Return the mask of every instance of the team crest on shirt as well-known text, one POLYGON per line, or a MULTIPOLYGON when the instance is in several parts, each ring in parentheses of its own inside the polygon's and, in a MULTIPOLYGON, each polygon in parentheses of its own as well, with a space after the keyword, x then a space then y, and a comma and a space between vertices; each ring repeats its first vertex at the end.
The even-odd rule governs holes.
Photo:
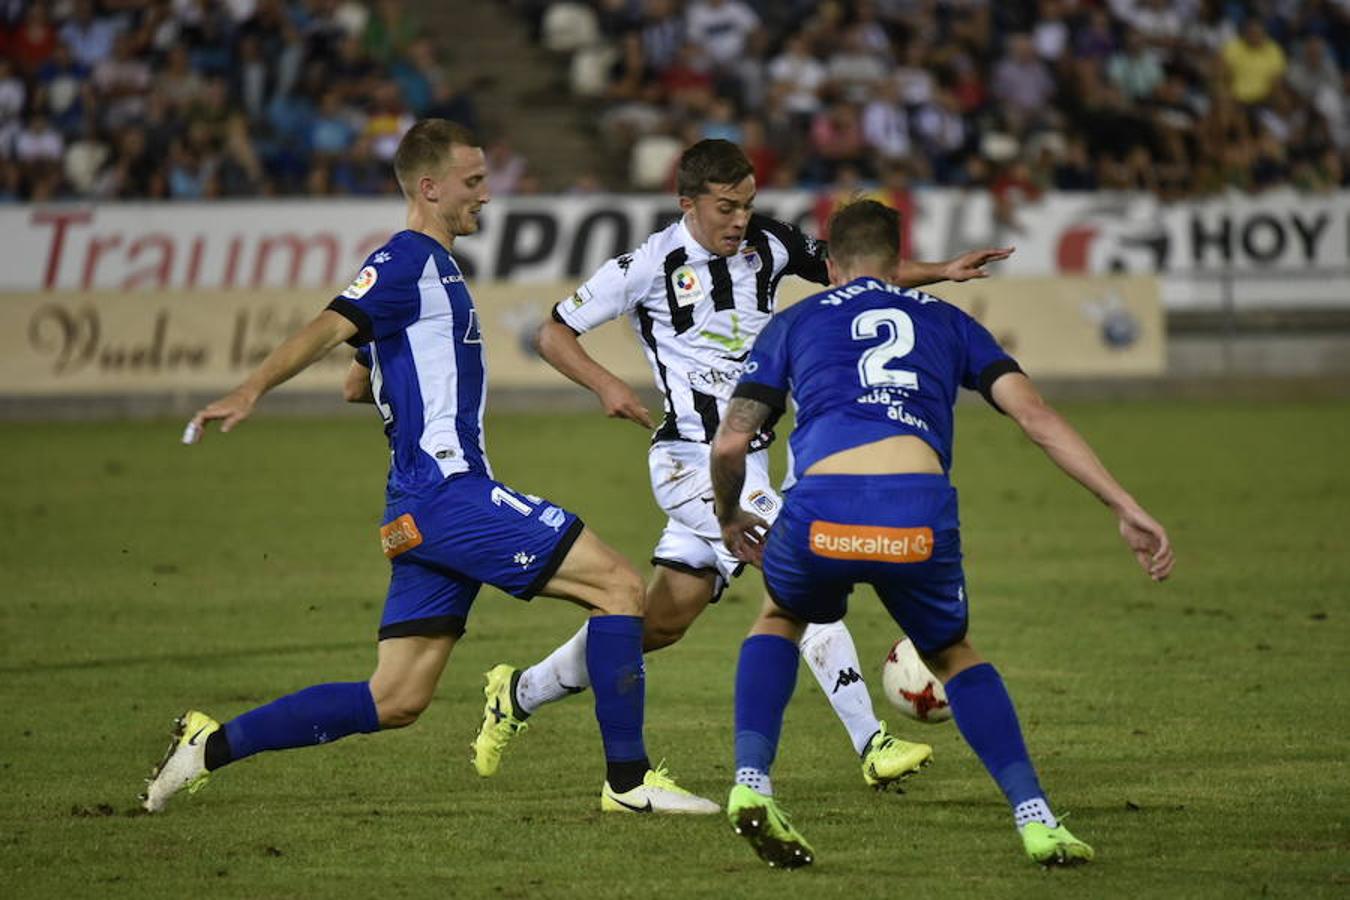
POLYGON ((676 304, 681 307, 692 306, 702 299, 704 295, 696 274, 693 268, 686 265, 678 268, 671 274, 671 282, 675 292, 676 304))
POLYGON ((756 490, 747 496, 746 501, 749 507, 760 516, 766 518, 772 517, 777 512, 778 504, 773 497, 763 490, 756 490))
POLYGON ((355 279, 342 293, 343 297, 354 300, 362 297, 375 285, 378 275, 377 269, 373 266, 365 266, 358 273, 355 279))
POLYGON ((762 260, 758 251, 754 246, 747 246, 741 250, 742 257, 750 270, 757 273, 762 269, 762 260))

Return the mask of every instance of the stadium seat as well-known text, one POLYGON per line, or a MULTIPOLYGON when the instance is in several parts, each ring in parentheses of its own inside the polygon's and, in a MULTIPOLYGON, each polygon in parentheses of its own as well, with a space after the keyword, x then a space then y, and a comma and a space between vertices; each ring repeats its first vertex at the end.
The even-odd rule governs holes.
POLYGON ((630 179, 635 187, 641 189, 658 189, 664 186, 675 163, 683 148, 681 141, 669 135, 648 135, 639 139, 633 147, 630 168, 630 179))
POLYGON ((619 53, 613 46, 606 44, 596 44, 578 50, 572 55, 570 67, 570 86, 574 95, 585 97, 598 97, 604 94, 609 81, 609 73, 619 53))
POLYGON ((557 53, 570 53, 597 43, 601 38, 595 14, 586 4, 566 2, 551 5, 545 13, 542 22, 542 40, 545 47, 557 53))

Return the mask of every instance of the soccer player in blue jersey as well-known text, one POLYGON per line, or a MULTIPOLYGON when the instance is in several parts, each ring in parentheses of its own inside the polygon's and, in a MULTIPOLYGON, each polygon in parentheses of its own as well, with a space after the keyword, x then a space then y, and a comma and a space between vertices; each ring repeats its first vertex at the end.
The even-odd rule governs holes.
POLYGON ((525 600, 540 594, 569 600, 590 611, 587 664, 607 762, 600 807, 608 811, 711 813, 720 807, 679 788, 662 769, 652 770, 643 744, 643 584, 634 568, 567 510, 494 481, 484 448, 485 353, 468 288, 451 252, 455 238, 477 231, 479 210, 489 199, 484 153, 465 128, 435 118, 419 122, 403 137, 394 159, 396 176, 407 199, 407 227, 369 257, 352 284, 307 326, 281 344, 237 389, 199 411, 188 428, 193 439, 213 420, 227 433, 249 416, 260 397, 345 341, 361 349, 369 365, 370 391, 383 419, 392 453, 380 543, 393 571, 379 630, 378 663, 368 682, 315 684, 220 724, 194 709, 180 718, 169 750, 149 781, 143 807, 154 813, 183 788, 195 792, 215 769, 257 753, 327 743, 351 734, 409 726, 426 707, 484 581, 525 600))
POLYGON ((869 583, 945 687, 958 728, 1008 799, 1027 854, 1039 864, 1070 864, 1091 860, 1094 851, 1061 825, 1049 807, 1028 754, 1011 700, 997 671, 967 640, 967 597, 961 559, 956 493, 947 479, 952 460, 953 408, 958 387, 979 390, 994 407, 1007 415, 1067 474, 1085 486, 1117 516, 1120 534, 1146 574, 1161 582, 1175 563, 1166 532, 1114 479, 1081 436, 1043 400, 1018 365, 973 318, 936 298, 891 284, 897 263, 899 214, 870 200, 843 208, 831 221, 830 291, 814 295, 773 319, 757 340, 714 441, 710 461, 718 517, 727 547, 741 560, 761 563, 770 596, 741 648, 735 688, 735 781, 726 810, 733 826, 771 866, 794 867, 811 864, 815 853, 775 804, 769 773, 797 672, 797 644, 807 624, 841 620, 854 583, 869 583), (797 410, 791 442, 794 481, 773 529, 739 504, 750 440, 784 409, 790 394, 797 410))

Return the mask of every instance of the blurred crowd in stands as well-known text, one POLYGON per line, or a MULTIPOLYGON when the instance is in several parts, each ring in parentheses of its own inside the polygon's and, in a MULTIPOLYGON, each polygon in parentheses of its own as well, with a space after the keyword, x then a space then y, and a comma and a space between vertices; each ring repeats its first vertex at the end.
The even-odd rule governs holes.
POLYGON ((564 4, 514 0, 546 46, 571 53, 574 90, 598 98, 606 139, 631 151, 633 181, 646 188, 667 184, 671 157, 694 139, 720 136, 745 146, 764 186, 889 186, 902 193, 910 183, 989 188, 1004 208, 1047 190, 1138 189, 1170 199, 1290 185, 1313 192, 1345 185, 1350 174, 1350 0, 722 0, 601 0, 564 4))
POLYGON ((216 197, 309 194, 386 195, 397 190, 389 164, 402 132, 419 116, 443 116, 474 125, 473 99, 447 82, 438 46, 419 33, 417 18, 396 0, 0 0, 0 199, 41 202, 62 199, 195 199, 216 197))
MULTIPOLYGON (((567 62, 573 93, 598 107, 601 138, 631 161, 626 182, 608 188, 666 189, 680 149, 703 137, 725 137, 746 147, 763 186, 893 190, 900 197, 916 184, 988 188, 1004 213, 1047 190, 1141 189, 1169 199, 1291 185, 1310 192, 1345 186, 1350 171, 1350 0, 525 0, 454 0, 513 6, 544 47, 567 62)), ((394 194, 390 160, 402 132, 419 116, 442 116, 476 127, 475 88, 448 80, 444 55, 455 50, 423 35, 413 0, 0 0, 0 201, 394 194)), ((532 189, 523 158, 502 148, 497 182, 502 193, 532 189)))

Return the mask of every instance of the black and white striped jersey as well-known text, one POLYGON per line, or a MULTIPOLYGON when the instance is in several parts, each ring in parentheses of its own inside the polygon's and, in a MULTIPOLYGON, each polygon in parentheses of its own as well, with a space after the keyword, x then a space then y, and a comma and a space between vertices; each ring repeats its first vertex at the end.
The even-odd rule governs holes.
POLYGON ((652 442, 671 440, 711 442, 753 342, 773 314, 777 284, 790 273, 822 285, 828 283, 825 245, 789 225, 759 214, 753 215, 738 253, 729 257, 718 256, 698 244, 682 220, 654 234, 636 250, 606 262, 573 295, 554 306, 553 317, 579 335, 625 314, 640 339, 657 384, 664 394, 665 416, 652 442))

